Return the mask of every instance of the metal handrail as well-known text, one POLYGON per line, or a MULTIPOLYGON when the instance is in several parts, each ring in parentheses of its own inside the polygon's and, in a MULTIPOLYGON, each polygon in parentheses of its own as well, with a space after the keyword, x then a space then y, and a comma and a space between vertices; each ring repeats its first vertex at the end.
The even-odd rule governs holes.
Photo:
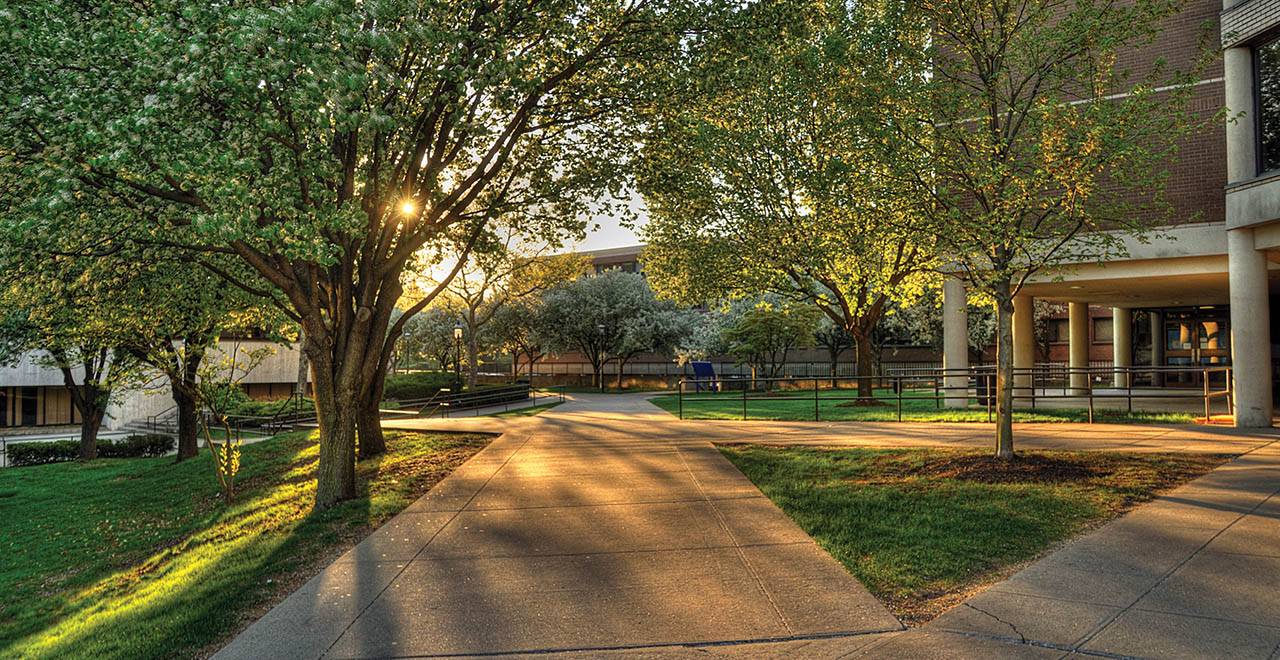
POLYGON ((505 411, 510 409, 510 404, 516 401, 522 402, 532 400, 535 404, 541 398, 558 398, 563 403, 564 395, 563 386, 555 386, 534 390, 528 383, 515 386, 477 391, 472 393, 462 392, 447 400, 441 402, 438 407, 426 416, 431 416, 439 411, 446 418, 456 410, 473 409, 478 417, 481 409, 502 404, 505 411), (511 396, 523 392, 525 396, 515 400, 511 396), (541 391, 552 392, 546 395, 540 394, 541 391))
POLYGON ((177 411, 178 407, 176 404, 158 413, 147 416, 146 427, 151 434, 159 434, 159 422, 161 418, 164 418, 177 411))
MULTIPOLYGON (((919 373, 863 376, 829 376, 766 378, 720 379, 711 382, 712 389, 724 392, 724 384, 741 385, 742 419, 748 419, 750 400, 777 400, 779 391, 812 391, 814 421, 820 421, 820 401, 860 400, 861 396, 839 396, 854 387, 840 387, 841 383, 857 385, 869 381, 872 390, 892 388, 892 396, 873 395, 878 400, 888 400, 896 403, 898 421, 902 421, 903 401, 933 401, 939 410, 947 399, 965 399, 967 409, 969 400, 976 397, 986 410, 989 422, 993 419, 995 396, 995 366, 980 366, 964 369, 934 369, 919 373), (964 378, 963 385, 950 384, 957 378, 964 378), (763 393, 752 397, 752 392, 763 393)), ((1197 390, 1178 388, 1160 388, 1159 399, 1203 400, 1205 423, 1212 423, 1212 403, 1224 398, 1228 414, 1234 415, 1231 368, 1227 366, 1203 367, 1067 367, 1059 372, 1068 376, 1066 384, 1050 388, 1045 378, 1037 381, 1036 375, 1048 372, 1042 366, 1012 369, 1013 402, 1029 401, 1034 411, 1037 401, 1060 399, 1086 400, 1089 423, 1094 421, 1096 400, 1123 399, 1127 401, 1126 411, 1132 415, 1134 398, 1147 392, 1140 388, 1135 395, 1134 375, 1154 371, 1166 374, 1191 374, 1199 377, 1201 387, 1197 390), (1124 375, 1124 387, 1095 389, 1093 374, 1111 376, 1124 375), (1212 389, 1211 376, 1222 375, 1223 389, 1212 389), (1088 375, 1083 385, 1069 383, 1071 375, 1088 375)), ((685 419, 686 397, 697 403, 705 403, 709 396, 685 390, 688 385, 708 386, 707 380, 682 379, 677 383, 678 416, 685 419)))

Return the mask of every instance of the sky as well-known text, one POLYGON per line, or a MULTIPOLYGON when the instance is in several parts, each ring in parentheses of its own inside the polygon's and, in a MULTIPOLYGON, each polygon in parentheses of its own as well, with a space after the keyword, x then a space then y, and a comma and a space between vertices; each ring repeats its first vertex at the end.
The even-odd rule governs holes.
MULTIPOLYGON (((636 245, 642 242, 631 229, 623 226, 618 219, 607 214, 599 214, 593 219, 585 240, 569 247, 578 250, 595 250, 636 245)), ((637 194, 628 202, 643 223, 643 203, 637 194)))
MULTIPOLYGON (((632 229, 625 227, 620 219, 606 213, 599 213, 590 221, 585 239, 579 242, 567 244, 554 252, 560 253, 634 246, 642 242, 632 229)), ((446 276, 454 267, 456 260, 450 259, 430 267, 424 275, 424 281, 438 281, 446 276)), ((628 203, 637 218, 637 222, 642 225, 645 217, 642 200, 638 194, 633 196, 628 203)))

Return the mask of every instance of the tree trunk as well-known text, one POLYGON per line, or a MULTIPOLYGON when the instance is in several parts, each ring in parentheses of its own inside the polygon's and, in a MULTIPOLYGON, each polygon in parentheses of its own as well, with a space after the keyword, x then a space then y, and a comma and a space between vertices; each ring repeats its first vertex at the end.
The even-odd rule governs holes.
POLYGON ((623 369, 625 365, 625 360, 622 358, 618 358, 617 362, 618 366, 618 370, 616 380, 617 390, 622 393, 623 387, 623 369))
POLYGON ((858 396, 857 403, 861 405, 870 405, 875 403, 874 386, 874 362, 870 333, 857 332, 853 333, 856 351, 857 388, 858 396))
POLYGON ((97 436, 104 417, 106 404, 109 399, 96 384, 92 384, 96 371, 92 362, 87 360, 83 363, 85 381, 85 385, 76 385, 71 367, 60 357, 60 368, 65 386, 71 396, 72 404, 81 416, 79 460, 93 460, 98 456, 97 436))
POLYGON ((534 384, 534 365, 535 361, 532 354, 529 355, 528 369, 529 385, 531 389, 534 384))
MULTIPOLYGON (((97 440, 100 428, 105 415, 105 406, 100 405, 96 396, 91 398, 86 398, 86 405, 81 410, 80 446, 79 455, 80 460, 92 460, 97 458, 98 454, 97 440)), ((97 388, 87 388, 95 391, 97 388)))
POLYGON ((385 453, 386 449, 385 438, 381 424, 380 408, 385 382, 385 373, 381 377, 375 377, 371 384, 358 418, 358 460, 364 460, 385 453))
MULTIPOLYGON (((320 437, 315 506, 315 510, 323 510, 356 496, 355 455, 357 436, 357 420, 362 402, 358 366, 336 361, 326 343, 309 333, 307 339, 307 345, 313 378, 312 386, 316 404, 320 437)), ((355 341, 355 337, 348 336, 347 341, 355 341)))
POLYGON ((199 417, 195 398, 176 389, 172 391, 177 410, 177 461, 182 461, 197 456, 199 445, 199 417))
POLYGON ((195 457, 198 453, 199 442, 198 415, 198 371, 206 350, 188 337, 183 346, 184 356, 178 382, 171 382, 172 397, 177 408, 177 461, 195 457))
POLYGON ((1014 455, 1013 445, 1013 380, 1011 376, 1013 365, 1013 345, 1012 328, 1013 306, 1010 283, 1006 281, 998 284, 994 293, 997 319, 996 376, 996 456, 1003 459, 1011 459, 1014 455))

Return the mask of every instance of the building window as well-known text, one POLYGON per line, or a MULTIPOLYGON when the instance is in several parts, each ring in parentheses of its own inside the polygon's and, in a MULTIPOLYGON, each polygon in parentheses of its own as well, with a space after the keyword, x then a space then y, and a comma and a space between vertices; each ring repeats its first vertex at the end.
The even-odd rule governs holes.
POLYGON ((1096 318, 1092 320, 1093 328, 1093 343, 1108 344, 1113 342, 1113 318, 1096 318))
POLYGON ((1280 39, 1276 39, 1254 49, 1255 57, 1256 96, 1258 125, 1257 124, 1259 173, 1280 170, 1280 39))
POLYGON ((1047 329, 1048 341, 1051 343, 1065 343, 1069 342, 1069 319, 1049 319, 1047 322, 1047 329))

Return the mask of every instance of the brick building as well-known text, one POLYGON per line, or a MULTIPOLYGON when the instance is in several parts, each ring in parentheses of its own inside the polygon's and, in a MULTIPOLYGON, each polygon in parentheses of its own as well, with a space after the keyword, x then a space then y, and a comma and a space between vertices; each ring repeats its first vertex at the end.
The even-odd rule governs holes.
MULTIPOLYGON (((1033 318, 1034 300, 1041 299, 1067 304, 1067 318, 1054 321, 1055 343, 1051 359, 1063 356, 1075 368, 1103 359, 1117 366, 1155 365, 1170 368, 1232 367, 1237 426, 1271 426, 1274 384, 1273 343, 1280 335, 1280 320, 1271 303, 1280 289, 1280 137, 1280 0, 1191 0, 1180 14, 1169 19, 1156 43, 1128 54, 1119 64, 1140 74, 1159 56, 1184 69, 1197 56, 1202 23, 1216 24, 1223 55, 1207 67, 1195 88, 1193 108, 1205 118, 1226 107, 1228 122, 1215 122, 1187 138, 1168 183, 1168 196, 1177 213, 1162 237, 1149 243, 1130 242, 1127 257, 1102 264, 1077 264, 1032 280, 1015 303, 1014 367, 1029 368, 1044 360, 1037 352, 1033 318), (1100 340, 1110 333, 1111 346, 1100 340)), ((968 365, 962 337, 966 310, 964 288, 954 280, 944 286, 944 325, 950 338, 944 358, 949 367, 968 365)), ((1169 384, 1197 386, 1195 376, 1181 376, 1169 384)), ((1128 377, 1117 369, 1116 385, 1128 377)))

